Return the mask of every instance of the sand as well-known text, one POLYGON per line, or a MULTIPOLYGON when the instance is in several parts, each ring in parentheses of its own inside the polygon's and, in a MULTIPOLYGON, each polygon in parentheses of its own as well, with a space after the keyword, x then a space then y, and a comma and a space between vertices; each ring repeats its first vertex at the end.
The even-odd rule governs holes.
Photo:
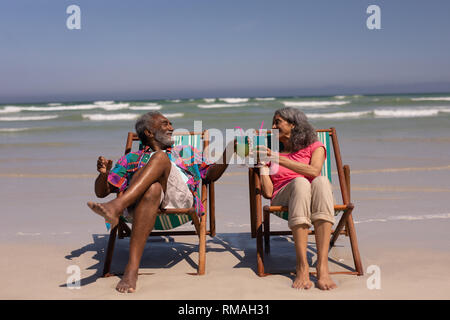
MULTIPOLYGON (((373 176, 368 186, 363 172, 354 176, 353 200, 356 204, 354 215, 365 276, 332 275, 339 288, 326 292, 315 287, 307 291, 291 289, 295 259, 292 237, 276 237, 271 240, 272 252, 266 259, 266 271, 283 273, 260 278, 256 273, 256 241, 250 237, 247 189, 245 168, 228 171, 217 185, 217 237, 207 237, 207 254, 206 275, 196 277, 198 240, 195 236, 149 238, 141 264, 141 270, 136 293, 123 295, 114 290, 120 276, 101 278, 108 235, 101 219, 86 207, 85 201, 95 199, 90 190, 93 182, 91 177, 70 178, 70 194, 60 184, 69 178, 46 178, 46 188, 40 188, 41 177, 26 178, 4 177, 10 187, 5 193, 4 213, 2 220, 7 227, 0 237, 0 280, 3 285, 0 290, 0 299, 193 299, 337 299, 450 299, 450 276, 447 269, 450 264, 449 235, 450 220, 447 213, 442 213, 443 199, 449 193, 448 186, 415 185, 403 176, 401 185, 391 172, 379 181, 373 176), (67 288, 68 268, 73 265, 79 267, 81 281, 79 289, 67 288), (367 272, 371 265, 379 266, 381 289, 369 289, 366 282, 373 274, 367 272), (233 204, 219 195, 235 193, 233 204), (419 216, 416 211, 420 205, 430 208, 419 216), (35 196, 21 202, 23 193, 35 196), (386 182, 386 176, 394 179, 386 182), (238 205, 240 209, 235 209, 231 205, 238 205)), ((348 238, 342 236, 330 253, 330 270, 339 271, 354 267, 348 238)), ((129 239, 117 240, 112 270, 119 273, 123 271, 127 260, 129 239)), ((308 252, 312 272, 316 260, 314 239, 311 235, 308 252)), ((285 221, 276 218, 272 220, 272 230, 285 228, 285 221)), ((431 180, 436 173, 448 175, 448 170, 440 170, 422 173, 431 180)))
MULTIPOLYGON (((380 267, 381 288, 370 290, 367 286, 370 273, 363 276, 339 275, 332 276, 339 288, 327 292, 314 288, 307 291, 289 288, 294 275, 287 273, 261 277, 256 276, 255 243, 248 233, 227 233, 208 238, 207 267, 206 274, 202 276, 190 275, 196 271, 198 257, 196 236, 151 238, 148 242, 141 265, 141 271, 136 292, 132 294, 120 294, 113 289, 119 280, 118 276, 102 278, 100 272, 103 264, 106 239, 104 235, 93 235, 91 241, 61 245, 41 243, 1 244, 0 249, 1 255, 0 272, 3 285, 0 295, 1 299, 190 299, 275 299, 449 299, 450 293, 448 267, 450 260, 449 251, 431 249, 422 241, 422 247, 408 248, 384 243, 378 246, 360 245, 365 271, 372 264, 380 267), (81 281, 79 289, 68 289, 67 284, 68 277, 67 268, 73 264, 80 268, 81 281)), ((272 241, 272 254, 266 258, 266 269, 274 271, 294 269, 295 261, 292 240, 286 236, 272 241)), ((330 251, 330 259, 351 266, 352 261, 347 239, 338 240, 338 246, 330 251)), ((124 269, 128 250, 128 240, 120 240, 117 245, 113 262, 113 270, 119 272, 124 269)), ((431 223, 412 223, 409 231, 414 233, 423 227, 432 227, 431 223)), ((314 253, 314 242, 311 236, 308 254, 313 266, 316 257, 314 253)), ((330 260, 330 268, 335 271, 343 269, 330 260)), ((398 222, 394 227, 406 231, 404 222, 398 222)), ((436 230, 443 235, 448 224, 436 230)), ((390 236, 388 229, 385 235, 390 236)))

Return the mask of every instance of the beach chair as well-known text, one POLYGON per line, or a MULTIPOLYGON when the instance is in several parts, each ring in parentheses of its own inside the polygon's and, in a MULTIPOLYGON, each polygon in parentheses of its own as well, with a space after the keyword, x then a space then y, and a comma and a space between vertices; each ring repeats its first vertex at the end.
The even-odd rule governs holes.
MULTIPOLYGON (((332 233, 330 244, 330 250, 334 245, 341 234, 350 238, 350 241, 355 268, 347 267, 351 271, 331 272, 329 274, 340 274, 363 275, 363 271, 358 246, 352 214, 354 206, 350 201, 350 169, 348 165, 343 165, 337 136, 335 128, 321 130, 317 130, 319 140, 325 145, 327 152, 326 159, 322 168, 321 175, 326 176, 331 181, 331 160, 332 156, 331 149, 333 149, 338 177, 338 183, 343 203, 334 205, 335 215, 341 214, 341 217, 332 233)), ((249 180, 251 233, 252 238, 256 238, 257 256, 257 275, 264 276, 271 274, 265 272, 264 263, 264 252, 269 255, 270 251, 270 236, 281 235, 292 235, 292 231, 270 231, 270 214, 274 214, 287 221, 288 217, 288 207, 280 206, 265 206, 261 211, 262 201, 262 197, 259 169, 255 168, 249 168, 248 176, 249 180)), ((310 230, 308 234, 314 234, 314 230, 310 230)), ((267 134, 271 134, 269 130, 267 134)))
MULTIPOLYGON (((159 210, 154 229, 149 236, 166 236, 189 235, 197 235, 199 238, 199 258, 197 272, 198 276, 205 274, 206 256, 206 235, 215 236, 215 197, 214 182, 203 180, 201 184, 201 200, 205 210, 205 215, 199 218, 194 208, 172 209, 167 209, 159 210), (189 222, 193 224, 195 230, 172 230, 179 226, 189 222), (208 206, 209 204, 209 231, 206 227, 207 220, 208 206)), ((104 277, 113 276, 110 271, 116 237, 122 239, 131 236, 131 230, 125 217, 121 215, 118 225, 111 230, 108 242, 103 272, 104 277)), ((190 145, 195 148, 204 152, 209 144, 209 138, 207 130, 200 132, 173 133, 174 145, 190 145)), ((125 149, 125 154, 128 154, 132 149, 133 141, 139 141, 138 137, 134 132, 129 132, 127 138, 125 149)), ((121 193, 117 194, 120 198, 121 193)))

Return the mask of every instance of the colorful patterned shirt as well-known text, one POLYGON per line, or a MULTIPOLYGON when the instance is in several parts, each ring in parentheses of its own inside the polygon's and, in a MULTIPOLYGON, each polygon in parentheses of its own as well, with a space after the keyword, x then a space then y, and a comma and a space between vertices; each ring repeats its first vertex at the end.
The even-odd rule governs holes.
MULTIPOLYGON (((199 191, 201 181, 206 178, 208 169, 211 164, 204 158, 199 150, 187 145, 182 145, 167 149, 166 152, 170 160, 175 163, 188 178, 187 185, 193 195, 194 203, 194 207, 199 217, 206 213, 200 198, 199 191)), ((153 152, 147 145, 145 148, 136 152, 131 152, 121 157, 110 172, 108 176, 108 182, 112 185, 118 188, 119 192, 126 190, 131 179, 134 173, 148 163, 153 152)))

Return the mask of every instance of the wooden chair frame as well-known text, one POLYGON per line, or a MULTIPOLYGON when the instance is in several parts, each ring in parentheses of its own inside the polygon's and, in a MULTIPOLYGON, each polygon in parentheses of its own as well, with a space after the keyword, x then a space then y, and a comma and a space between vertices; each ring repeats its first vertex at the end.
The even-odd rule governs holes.
MULTIPOLYGON (((215 193, 214 182, 203 179, 201 185, 201 200, 206 212, 200 219, 194 208, 172 209, 165 209, 159 210, 158 214, 186 214, 190 215, 196 231, 152 231, 149 236, 167 236, 190 235, 197 235, 199 238, 199 260, 198 264, 197 275, 204 275, 206 264, 206 235, 214 237, 216 233, 215 228, 215 193), (208 211, 207 204, 209 204, 209 230, 206 229, 208 211)), ((119 223, 110 232, 103 271, 103 278, 115 275, 110 272, 116 237, 120 239, 131 236, 131 229, 123 219, 119 219, 119 223)), ((139 140, 138 136, 133 132, 129 132, 127 138, 125 150, 126 155, 132 150, 132 143, 139 140)), ((201 132, 189 132, 190 135, 201 135, 204 151, 209 145, 209 139, 208 130, 201 132)), ((174 133, 174 135, 185 135, 188 133, 174 133)), ((123 193, 118 193, 119 198, 123 193)))
MULTIPOLYGON (((343 204, 338 204, 334 206, 335 211, 343 211, 342 217, 339 221, 335 230, 332 230, 332 235, 330 243, 330 251, 340 235, 343 234, 349 237, 355 266, 354 271, 345 272, 330 272, 330 274, 348 274, 362 276, 363 271, 352 214, 354 206, 350 201, 350 167, 347 165, 343 165, 337 135, 335 128, 317 130, 317 132, 328 132, 332 142, 339 181, 340 192, 342 197, 343 204)), ((265 272, 264 261, 264 251, 270 254, 270 236, 275 235, 292 235, 292 231, 270 231, 270 213, 288 211, 288 207, 276 206, 265 206, 261 210, 262 202, 262 195, 259 168, 249 168, 248 175, 249 180, 251 233, 252 238, 256 238, 257 256, 257 275, 262 276, 271 275, 265 272)), ((308 234, 314 234, 314 230, 310 230, 308 234)), ((327 152, 329 156, 332 152, 327 152)))

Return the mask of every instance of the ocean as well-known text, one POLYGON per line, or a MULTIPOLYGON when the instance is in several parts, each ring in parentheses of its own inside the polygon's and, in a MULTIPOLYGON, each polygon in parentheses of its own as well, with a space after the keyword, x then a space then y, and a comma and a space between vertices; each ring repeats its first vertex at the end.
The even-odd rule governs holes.
MULTIPOLYGON (((316 128, 336 127, 344 163, 349 164, 352 170, 352 200, 359 205, 355 219, 359 223, 367 222, 378 223, 399 219, 449 218, 450 206, 447 198, 450 193, 450 94, 346 95, 311 97, 243 97, 129 101, 82 101, 0 105, 0 175, 18 187, 26 180, 32 184, 35 196, 45 192, 38 186, 49 178, 70 183, 80 178, 88 181, 89 187, 94 183, 96 158, 101 155, 116 161, 123 153, 127 132, 134 130, 135 119, 140 115, 151 110, 158 110, 171 120, 175 128, 194 129, 194 121, 202 121, 202 128, 232 129, 239 126, 244 129, 270 128, 274 111, 285 106, 290 106, 301 109, 316 128)), ((248 206, 245 167, 232 167, 226 172, 237 174, 223 177, 225 184, 237 183, 244 193, 237 195, 237 199, 248 206)), ((235 232, 248 229, 248 212, 241 215, 233 215, 226 218, 217 231, 235 232)), ((93 199, 92 190, 77 190, 80 202, 93 199)), ((226 204, 226 200, 218 200, 218 207, 226 204)), ((18 190, 7 192, 11 197, 18 190)))

